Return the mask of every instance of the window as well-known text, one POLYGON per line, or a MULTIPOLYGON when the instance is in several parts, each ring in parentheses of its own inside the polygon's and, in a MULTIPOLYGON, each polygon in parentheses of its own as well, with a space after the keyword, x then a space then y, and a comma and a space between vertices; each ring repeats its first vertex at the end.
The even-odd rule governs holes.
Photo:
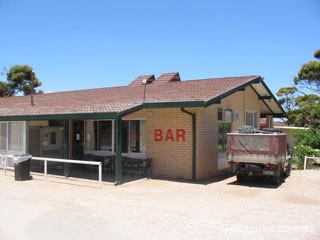
POLYGON ((232 110, 228 109, 226 109, 218 108, 218 121, 231 122, 233 121, 234 114, 232 110))
POLYGON ((0 128, 1 135, 0 136, 0 147, 2 150, 6 150, 7 148, 7 123, 1 123, 0 128))
POLYGON ((257 114, 253 112, 246 112, 246 125, 252 126, 256 128, 257 126, 257 114))
POLYGON ((223 119, 223 112, 221 108, 218 108, 218 121, 222 121, 223 119))
POLYGON ((24 126, 22 122, 10 122, 9 125, 9 150, 12 151, 23 151, 24 147, 24 126))
POLYGON ((55 145, 56 143, 56 132, 50 132, 50 143, 51 145, 55 145))
POLYGON ((95 139, 96 137, 95 146, 95 150, 107 150, 112 151, 112 121, 108 120, 110 121, 95 121, 94 123, 95 139))
POLYGON ((146 122, 141 120, 132 120, 128 121, 123 121, 122 130, 122 138, 123 136, 122 143, 122 151, 125 152, 133 152, 138 153, 145 152, 146 150, 146 122))

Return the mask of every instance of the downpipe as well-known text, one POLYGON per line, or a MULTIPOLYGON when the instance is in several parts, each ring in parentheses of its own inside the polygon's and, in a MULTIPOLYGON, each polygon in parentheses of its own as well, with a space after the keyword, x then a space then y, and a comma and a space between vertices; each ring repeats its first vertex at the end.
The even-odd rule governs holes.
POLYGON ((192 181, 196 181, 197 177, 196 179, 196 114, 188 111, 183 108, 180 108, 181 112, 185 113, 191 116, 192 120, 192 181))

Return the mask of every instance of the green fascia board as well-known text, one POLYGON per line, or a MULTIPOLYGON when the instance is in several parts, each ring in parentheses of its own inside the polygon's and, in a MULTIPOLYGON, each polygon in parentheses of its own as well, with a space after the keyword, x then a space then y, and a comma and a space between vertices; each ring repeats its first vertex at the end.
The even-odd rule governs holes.
POLYGON ((118 117, 122 117, 138 111, 143 109, 144 108, 143 104, 136 106, 126 110, 122 111, 118 113, 118 117))
POLYGON ((145 108, 173 108, 190 107, 204 107, 205 105, 203 101, 187 101, 185 102, 168 102, 150 103, 145 103, 143 104, 145 108))
POLYGON ((48 120, 75 120, 96 119, 113 119, 117 118, 117 113, 113 112, 108 112, 110 113, 89 113, 69 114, 62 114, 42 115, 28 115, 8 116, 0 116, 0 121, 27 121, 48 120))
POLYGON ((260 76, 256 78, 239 86, 224 93, 216 97, 205 102, 205 107, 207 107, 213 104, 220 104, 222 99, 223 99, 239 91, 243 91, 246 87, 252 85, 250 84, 258 83, 262 80, 260 76))
POLYGON ((144 103, 140 105, 134 107, 123 111, 118 113, 118 116, 121 117, 125 116, 143 109, 147 109, 147 108, 151 109, 162 108, 172 108, 191 107, 204 107, 204 102, 202 101, 188 101, 186 102, 169 102, 149 103, 144 103))

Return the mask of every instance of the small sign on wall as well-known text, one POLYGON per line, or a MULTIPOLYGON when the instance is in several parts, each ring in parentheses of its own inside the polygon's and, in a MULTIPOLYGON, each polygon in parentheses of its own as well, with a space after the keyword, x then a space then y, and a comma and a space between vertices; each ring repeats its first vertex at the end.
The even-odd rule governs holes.
POLYGON ((166 129, 168 130, 160 129, 154 129, 154 141, 157 142, 185 142, 186 138, 186 133, 185 129, 166 129))

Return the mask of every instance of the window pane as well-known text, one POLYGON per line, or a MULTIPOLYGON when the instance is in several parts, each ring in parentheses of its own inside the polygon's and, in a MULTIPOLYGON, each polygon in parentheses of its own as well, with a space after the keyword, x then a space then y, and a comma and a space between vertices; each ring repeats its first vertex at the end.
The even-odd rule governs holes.
POLYGON ((130 121, 130 130, 129 134, 130 144, 130 150, 133 152, 139 152, 140 150, 140 121, 130 121))
POLYGON ((112 150, 112 121, 99 121, 98 124, 98 150, 112 150))
POLYGON ((24 135, 23 123, 19 122, 10 122, 9 125, 9 150, 12 151, 23 151, 23 133, 24 135))
POLYGON ((223 113, 221 108, 218 108, 218 120, 221 121, 223 120, 223 113))
POLYGON ((246 116, 246 125, 253 126, 253 127, 257 127, 257 114, 255 113, 248 113, 247 111, 246 116))
POLYGON ((88 120, 86 121, 85 122, 85 149, 88 150, 95 150, 95 140, 96 142, 95 135, 95 130, 94 125, 92 120, 88 120))
POLYGON ((2 123, 1 126, 1 130, 0 128, 1 134, 1 140, 0 138, 1 145, 1 149, 5 150, 7 146, 7 125, 6 123, 2 123))
POLYGON ((146 121, 140 121, 140 152, 146 152, 146 121))

